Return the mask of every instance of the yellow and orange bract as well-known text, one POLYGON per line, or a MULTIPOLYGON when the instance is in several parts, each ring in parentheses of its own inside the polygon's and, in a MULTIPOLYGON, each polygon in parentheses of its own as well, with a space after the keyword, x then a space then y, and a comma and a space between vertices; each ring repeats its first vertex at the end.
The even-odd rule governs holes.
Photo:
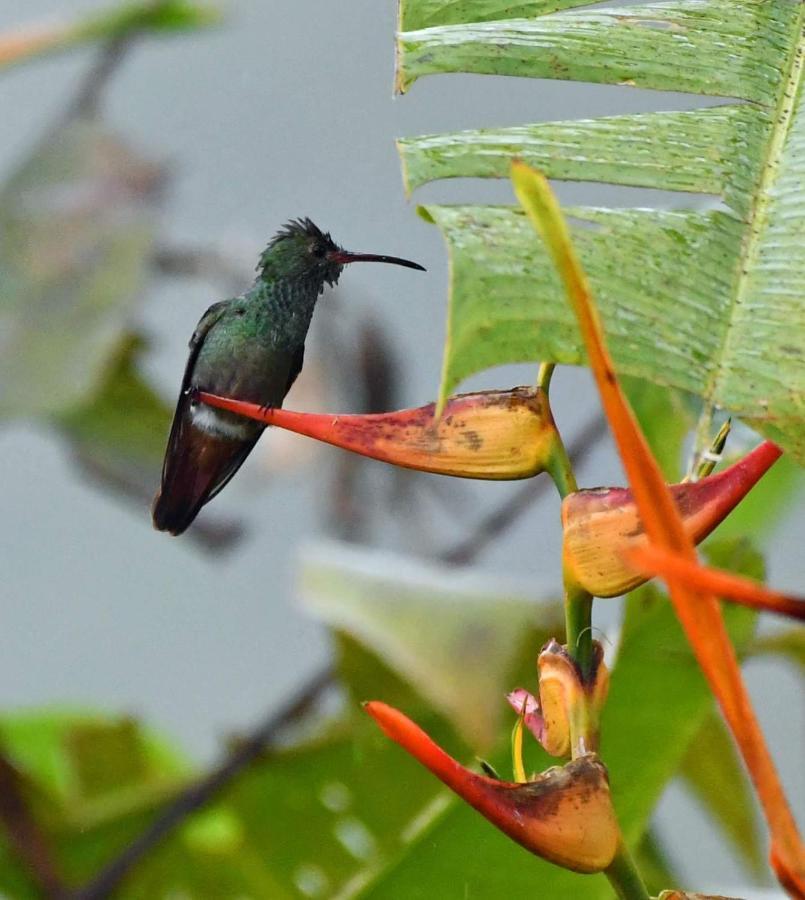
MULTIPOLYGON (((566 578, 596 597, 612 597, 621 595, 635 588, 656 572, 644 573, 628 563, 630 549, 646 547, 648 538, 631 491, 625 488, 596 488, 573 491, 564 500, 562 506, 563 540, 563 568, 566 578)), ((707 476, 697 481, 671 485, 670 490, 688 534, 696 545, 724 520, 781 455, 782 451, 773 442, 765 441, 745 456, 717 474, 707 476)))
MULTIPOLYGON (((577 258, 561 210, 544 175, 516 160, 512 166, 512 179, 516 195, 552 255, 577 318, 591 368, 643 523, 651 543, 697 565, 695 548, 635 418, 621 390, 606 344, 600 320, 584 273, 577 258)), ((717 598, 713 594, 694 589, 676 575, 668 580, 669 591, 678 617, 732 731, 757 790, 772 837, 771 861, 782 884, 796 896, 805 896, 805 849, 741 676, 737 658, 725 628, 717 598)))
POLYGON ((455 396, 450 399, 441 418, 435 416, 435 404, 393 412, 361 415, 340 415, 296 412, 282 409, 268 409, 255 404, 221 397, 201 392, 198 398, 205 403, 310 437, 380 461, 421 471, 459 477, 495 480, 511 480, 531 477, 545 470, 557 439, 556 430, 545 393, 538 389, 517 388, 507 391, 487 391, 455 396))

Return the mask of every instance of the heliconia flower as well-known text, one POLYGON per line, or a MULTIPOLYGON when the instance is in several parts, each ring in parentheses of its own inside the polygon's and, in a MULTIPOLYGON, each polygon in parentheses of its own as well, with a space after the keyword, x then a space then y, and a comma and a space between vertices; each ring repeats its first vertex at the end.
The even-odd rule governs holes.
POLYGON ((455 396, 448 401, 441 416, 436 418, 434 403, 418 408, 378 414, 344 415, 302 413, 281 409, 267 409, 251 403, 200 393, 198 398, 205 403, 310 437, 377 460, 422 471, 460 477, 493 480, 511 480, 531 477, 545 470, 557 441, 556 430, 547 398, 542 390, 522 387, 506 391, 489 391, 455 396))
POLYGON ((585 680, 575 662, 565 648, 554 640, 550 640, 538 656, 539 698, 522 689, 517 689, 506 696, 517 715, 524 715, 524 723, 548 753, 558 757, 583 755, 597 749, 599 718, 609 689, 609 672, 603 661, 603 651, 599 642, 593 642, 594 652, 591 677, 585 680))
MULTIPOLYGON (((649 544, 631 490, 623 488, 595 488, 575 492, 567 496, 562 504, 563 540, 563 563, 566 574, 577 584, 596 597, 618 596, 635 588, 647 579, 625 559, 630 548, 649 544)), ((744 457, 724 470, 695 482, 671 485, 670 490, 689 536, 697 543, 704 539, 735 507, 781 455, 780 447, 769 441, 765 441, 744 457)))
MULTIPOLYGON (((696 555, 693 539, 654 458, 621 389, 590 287, 572 244, 568 228, 545 176, 516 160, 512 162, 512 179, 516 194, 530 220, 541 235, 555 263, 576 317, 605 413, 651 543, 695 563, 696 555)), ((671 602, 703 672, 714 693, 752 777, 771 835, 770 861, 782 885, 794 895, 805 898, 805 847, 768 747, 755 714, 715 594, 699 590, 673 577, 668 580, 671 602)))
POLYGON ((495 779, 469 771, 434 743, 425 732, 403 714, 381 702, 373 701, 365 704, 365 708, 389 738, 399 744, 457 794, 509 837, 543 859, 580 873, 601 872, 610 865, 618 848, 619 830, 612 805, 606 769, 595 754, 586 755, 559 767, 552 768, 527 783, 519 784, 495 779))
POLYGON ((517 688, 506 695, 507 701, 518 716, 522 715, 524 725, 541 744, 545 733, 545 721, 542 715, 539 700, 525 689, 517 688))

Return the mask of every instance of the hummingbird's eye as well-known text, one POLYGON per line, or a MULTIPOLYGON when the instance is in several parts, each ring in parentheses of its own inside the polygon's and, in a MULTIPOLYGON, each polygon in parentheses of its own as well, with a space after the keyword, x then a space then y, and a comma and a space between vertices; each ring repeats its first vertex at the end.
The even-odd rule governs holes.
POLYGON ((317 242, 313 244, 311 249, 312 255, 318 259, 324 259, 327 253, 327 246, 323 243, 317 242))

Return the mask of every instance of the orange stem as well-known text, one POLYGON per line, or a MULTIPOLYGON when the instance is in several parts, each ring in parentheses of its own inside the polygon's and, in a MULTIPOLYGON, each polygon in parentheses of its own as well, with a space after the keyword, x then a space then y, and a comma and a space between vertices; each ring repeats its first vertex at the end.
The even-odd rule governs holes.
POLYGON ((624 557, 644 575, 678 579, 691 588, 715 594, 721 597, 758 610, 773 612, 799 619, 805 619, 805 598, 793 597, 767 588, 756 582, 730 572, 700 565, 654 545, 633 546, 624 552, 624 557))

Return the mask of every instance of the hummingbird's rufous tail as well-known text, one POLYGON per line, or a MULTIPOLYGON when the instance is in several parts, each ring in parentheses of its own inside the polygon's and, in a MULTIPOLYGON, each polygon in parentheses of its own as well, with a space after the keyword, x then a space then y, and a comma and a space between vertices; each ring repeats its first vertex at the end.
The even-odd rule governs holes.
POLYGON ((158 530, 168 532, 173 535, 180 535, 190 526, 204 504, 208 502, 224 487, 239 468, 250 452, 262 429, 252 439, 235 440, 209 435, 189 425, 190 432, 174 451, 168 453, 160 490, 156 494, 152 507, 153 525, 158 530))

